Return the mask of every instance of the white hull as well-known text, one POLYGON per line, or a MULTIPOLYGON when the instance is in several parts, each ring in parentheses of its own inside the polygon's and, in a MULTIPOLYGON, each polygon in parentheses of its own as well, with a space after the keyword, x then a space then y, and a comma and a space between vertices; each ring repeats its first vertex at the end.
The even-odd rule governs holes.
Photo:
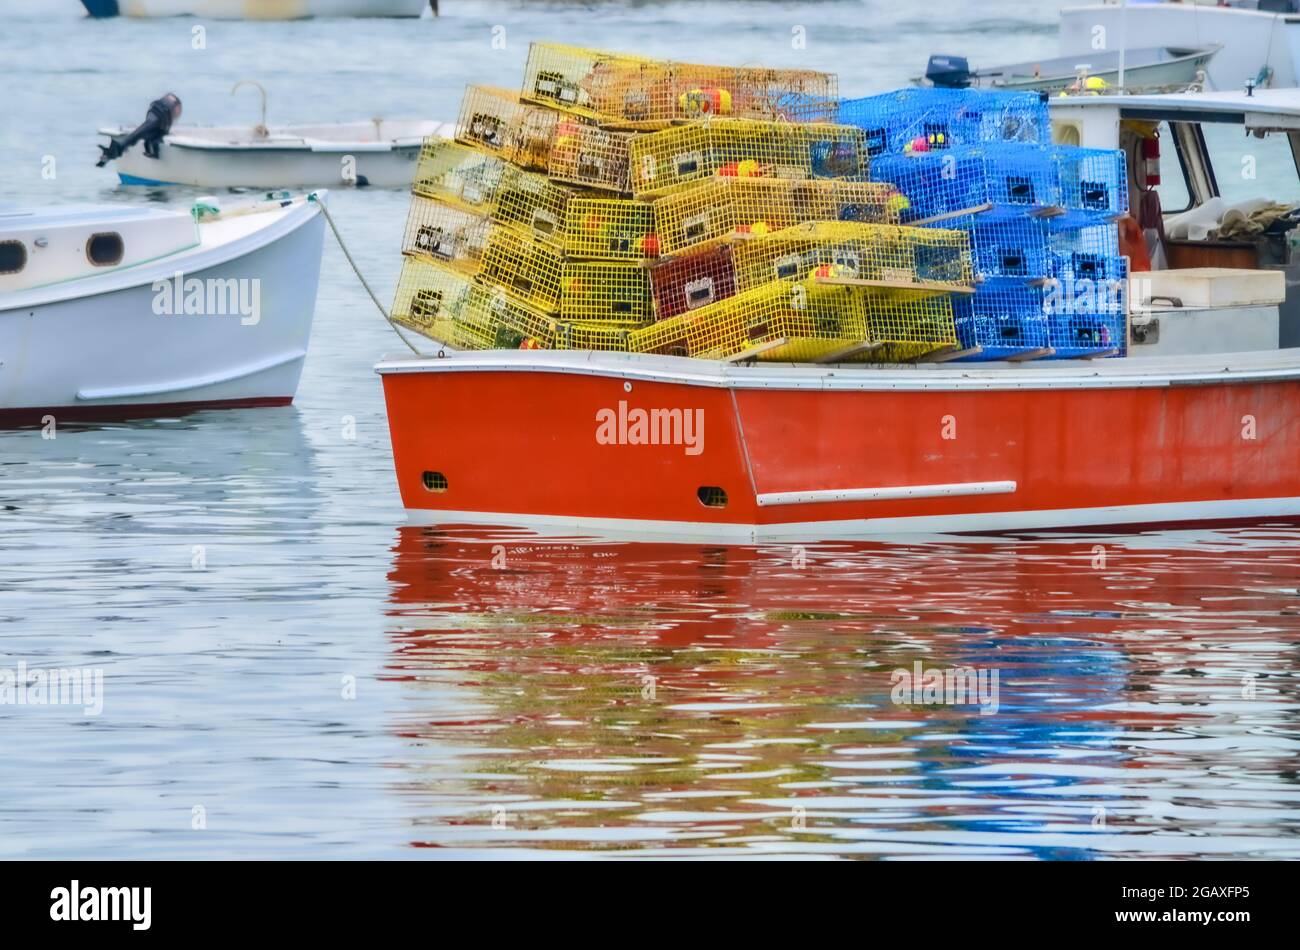
POLYGON ((191 407, 200 404, 235 405, 278 404, 292 401, 307 351, 320 268, 324 221, 317 205, 301 201, 286 209, 238 216, 201 225, 201 245, 156 261, 84 278, 8 294, 0 302, 0 417, 10 424, 41 424, 40 411, 25 419, 24 410, 51 410, 57 419, 132 407, 191 407), (259 306, 255 317, 232 313, 193 315, 159 313, 159 281, 173 282, 178 272, 186 279, 258 280, 259 306))
POLYGON ((1219 90, 1240 90, 1266 66, 1274 70, 1270 85, 1274 88, 1297 86, 1297 73, 1291 48, 1300 41, 1300 21, 1268 12, 1179 3, 1146 3, 1123 6, 1112 4, 1071 7, 1061 10, 1060 53, 1087 62, 1087 51, 1096 49, 1099 42, 1109 51, 1159 42, 1166 47, 1202 47, 1218 44, 1222 47, 1206 66, 1209 88, 1219 90))
POLYGON ((424 136, 449 133, 449 128, 433 122, 384 122, 377 136, 374 122, 329 126, 271 128, 271 136, 258 139, 250 128, 178 128, 161 142, 158 159, 148 158, 138 144, 116 159, 116 168, 123 184, 152 185, 185 185, 204 188, 243 187, 261 189, 328 187, 357 184, 379 187, 410 187, 424 136))
POLYGON ((120 16, 147 18, 182 16, 193 16, 211 19, 288 20, 318 17, 419 17, 429 5, 427 0, 118 0, 120 16))

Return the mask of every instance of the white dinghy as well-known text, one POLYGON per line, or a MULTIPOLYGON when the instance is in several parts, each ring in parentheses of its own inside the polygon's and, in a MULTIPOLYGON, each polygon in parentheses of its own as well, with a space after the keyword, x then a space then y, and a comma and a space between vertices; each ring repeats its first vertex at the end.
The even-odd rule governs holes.
POLYGON ((185 185, 206 188, 263 188, 349 186, 408 187, 412 182, 422 142, 429 136, 452 136, 454 126, 430 120, 375 118, 367 121, 275 126, 266 124, 266 93, 259 84, 245 80, 235 86, 252 85, 262 92, 261 120, 257 125, 207 127, 170 124, 180 113, 180 101, 170 93, 151 104, 147 121, 135 129, 119 126, 98 130, 111 139, 99 164, 113 161, 123 185, 185 185))
POLYGON ((1209 90, 1228 91, 1242 89, 1248 83, 1261 87, 1286 88, 1300 85, 1300 0, 1105 0, 1066 5, 1062 10, 1058 44, 1062 55, 1089 64, 1097 54, 1097 43, 1105 43, 1105 49, 1116 50, 1155 41, 1170 47, 1202 47, 1212 43, 1222 47, 1205 66, 1209 90))
MULTIPOLYGON (((426 135, 450 135, 452 127, 429 120, 375 120, 368 122, 270 127, 261 134, 256 126, 211 127, 177 126, 162 140, 157 158, 147 157, 141 148, 131 149, 116 160, 120 181, 130 185, 187 185, 206 188, 249 187, 259 189, 353 185, 384 187, 409 187, 413 179, 420 147, 426 135)), ((120 128, 100 130, 109 136, 125 131, 120 128)))
POLYGON ((214 19, 287 20, 321 17, 388 17, 417 18, 429 7, 437 16, 437 0, 264 0, 260 2, 245 0, 81 0, 89 15, 95 19, 120 16, 146 18, 192 16, 214 19))
POLYGON ((55 209, 0 209, 0 424, 22 426, 69 420, 145 416, 207 408, 282 405, 292 402, 307 351, 320 271, 324 222, 318 196, 279 194, 222 205, 203 198, 192 211, 97 204, 55 209))

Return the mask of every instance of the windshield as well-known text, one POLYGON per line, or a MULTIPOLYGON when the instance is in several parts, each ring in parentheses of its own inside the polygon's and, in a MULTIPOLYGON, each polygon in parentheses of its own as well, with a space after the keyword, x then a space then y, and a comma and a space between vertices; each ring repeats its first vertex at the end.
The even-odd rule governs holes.
POLYGON ((1278 133, 1257 138, 1236 125, 1207 123, 1202 126, 1207 151, 1221 195, 1230 205, 1252 199, 1265 199, 1293 205, 1300 204, 1300 180, 1287 135, 1278 133))

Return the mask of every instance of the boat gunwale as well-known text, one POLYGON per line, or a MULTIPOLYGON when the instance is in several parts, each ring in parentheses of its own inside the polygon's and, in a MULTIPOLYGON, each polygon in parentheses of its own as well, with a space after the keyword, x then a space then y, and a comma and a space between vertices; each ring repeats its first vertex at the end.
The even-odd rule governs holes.
POLYGON ((1125 357, 1093 361, 1046 361, 1036 364, 1006 362, 973 364, 834 364, 758 363, 743 365, 694 358, 581 351, 444 351, 445 356, 383 357, 374 367, 379 376, 455 372, 539 372, 741 390, 898 391, 1138 388, 1300 381, 1300 348, 1234 353, 1156 357, 1125 357), (1086 372, 1078 363, 1087 362, 1086 372))

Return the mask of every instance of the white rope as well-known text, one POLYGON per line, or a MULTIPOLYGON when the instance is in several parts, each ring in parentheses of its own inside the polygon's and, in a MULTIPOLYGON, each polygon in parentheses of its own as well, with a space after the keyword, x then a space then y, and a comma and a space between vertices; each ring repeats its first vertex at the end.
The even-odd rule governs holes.
POLYGON ((321 210, 343 253, 358 279, 367 292, 381 314, 405 345, 417 356, 423 356, 420 350, 410 342, 382 304, 358 267, 334 221, 325 202, 320 201, 316 193, 308 194, 308 200, 317 204, 321 210))

